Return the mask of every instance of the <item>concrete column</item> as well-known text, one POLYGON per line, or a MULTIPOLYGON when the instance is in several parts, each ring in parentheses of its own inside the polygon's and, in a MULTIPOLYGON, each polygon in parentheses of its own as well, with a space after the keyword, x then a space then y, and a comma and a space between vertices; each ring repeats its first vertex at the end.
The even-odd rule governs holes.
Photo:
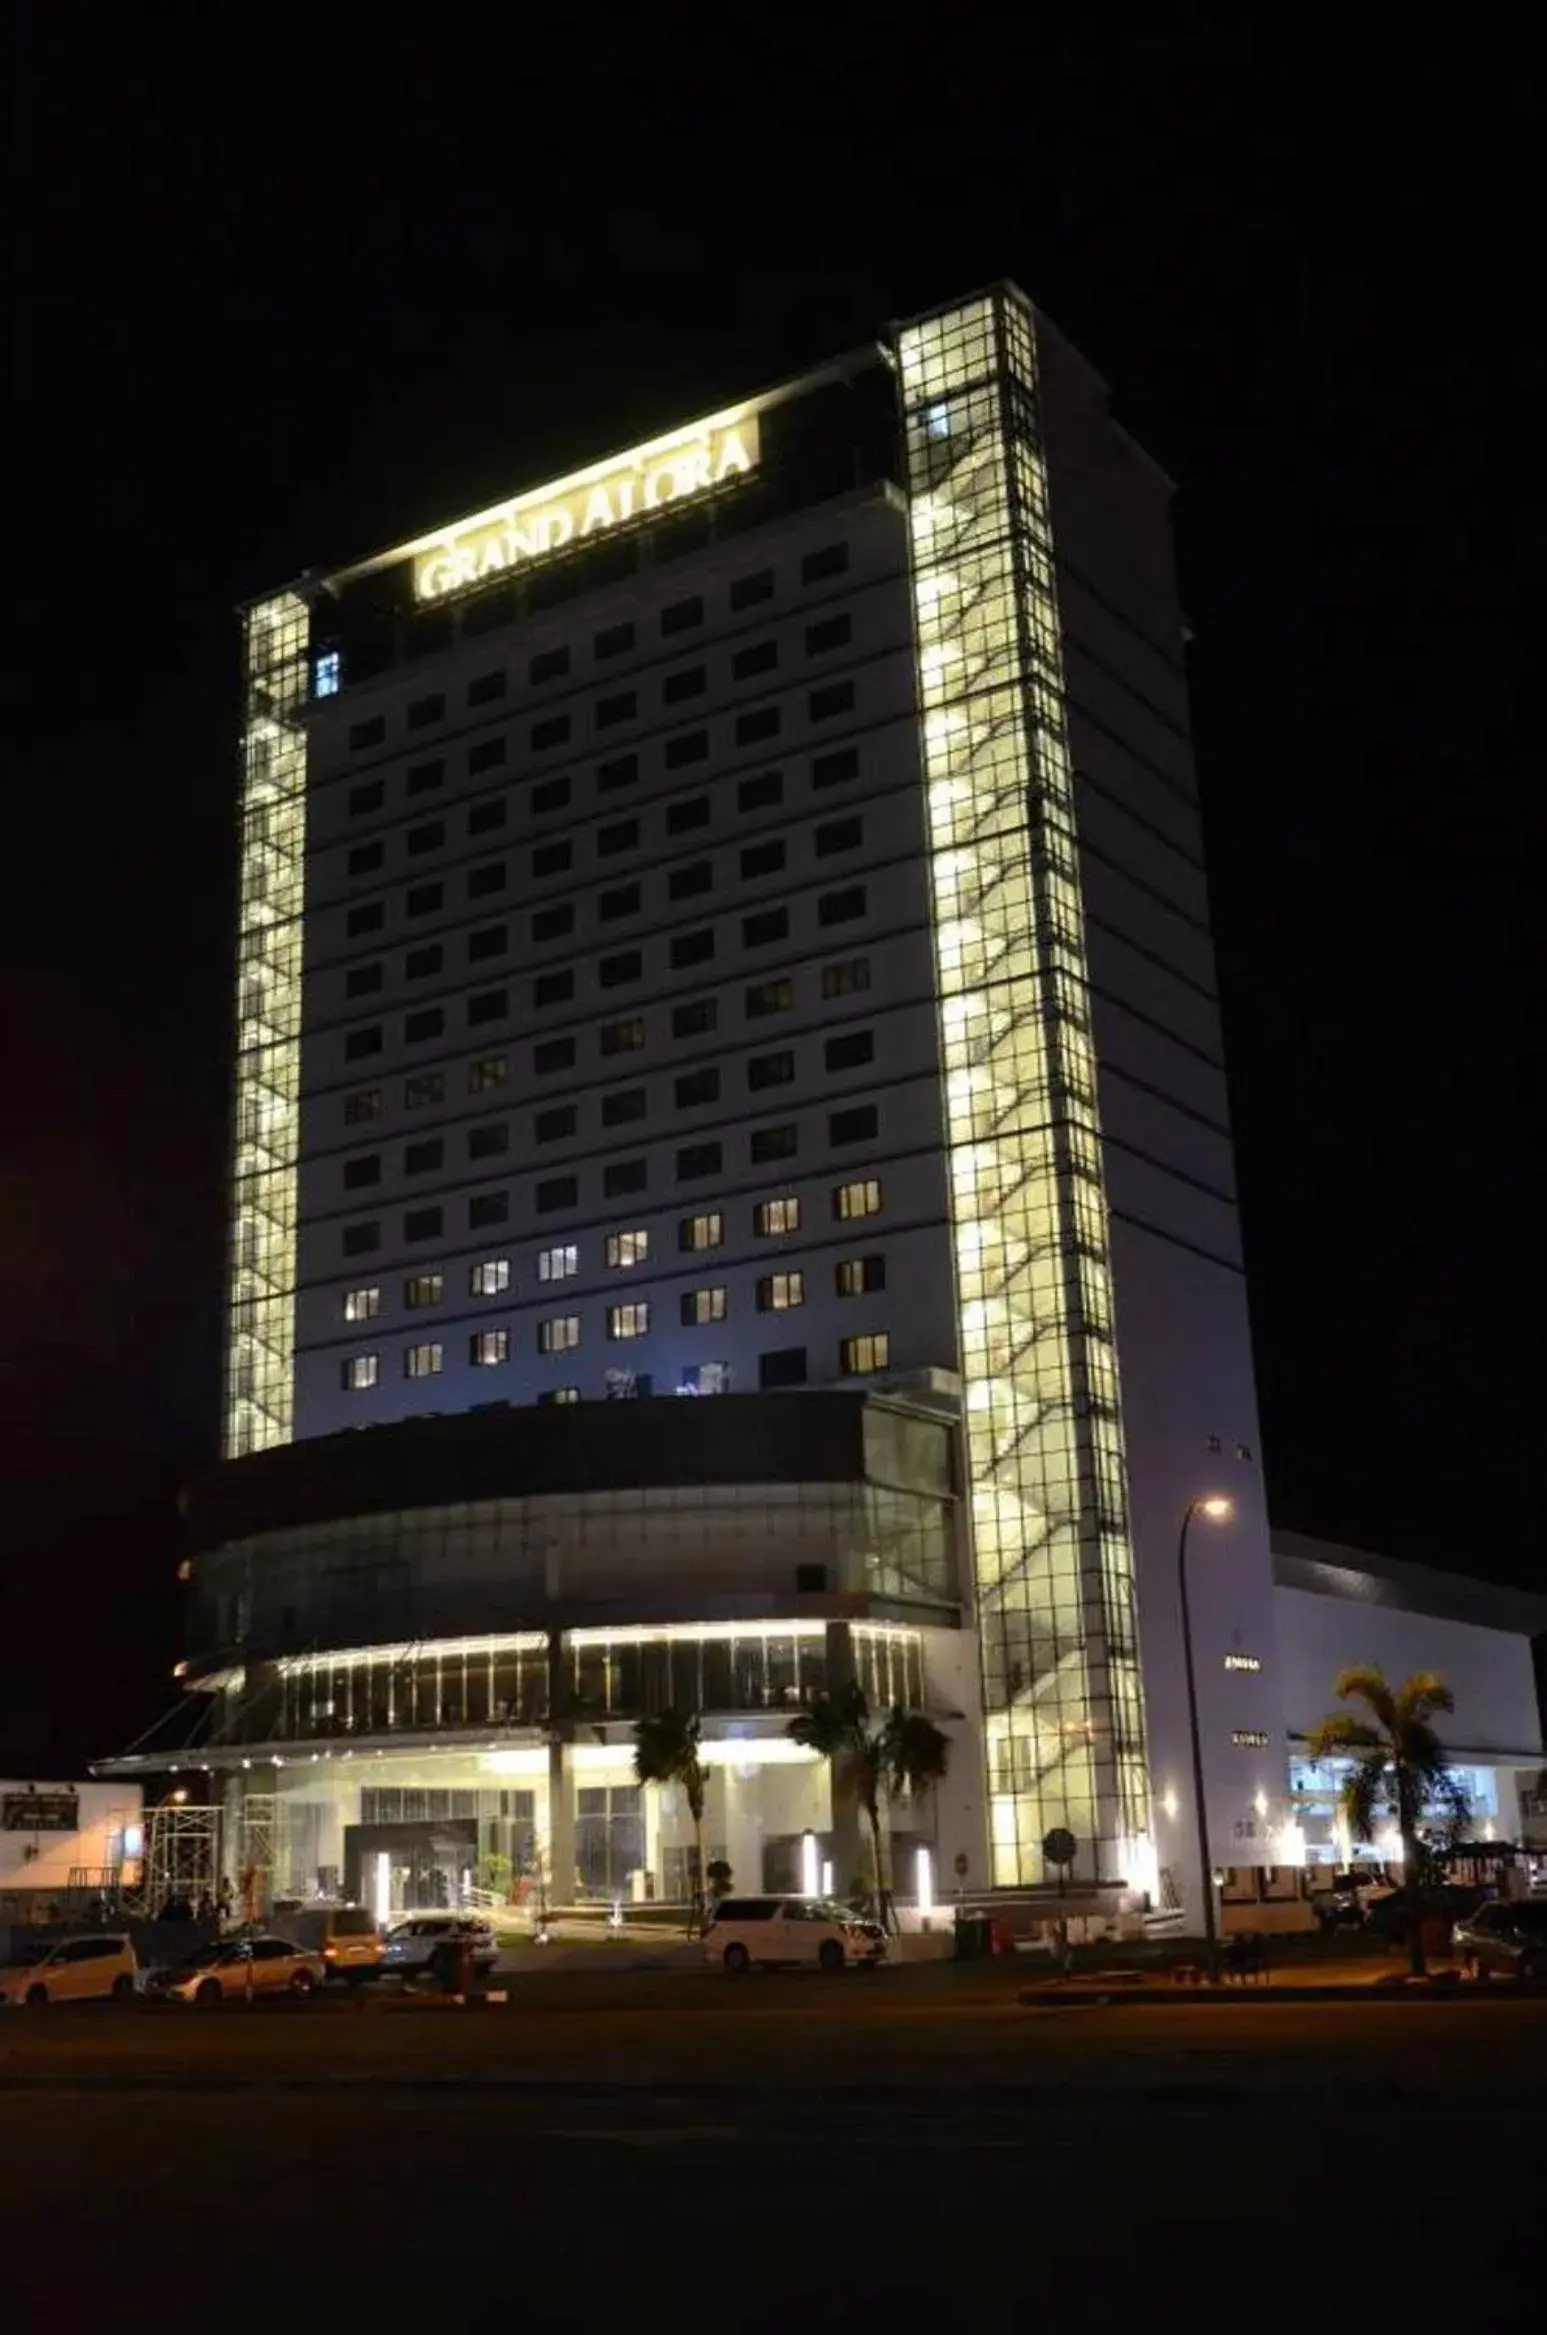
MULTIPOLYGON (((856 1876, 870 1873, 873 1861, 868 1822, 852 1794, 839 1794, 829 1766, 827 1778, 831 1801, 831 1851, 835 1896, 845 1899, 856 1876)), ((828 1693, 836 1698, 857 1676, 855 1652, 848 1622, 830 1622, 826 1629, 828 1693)))

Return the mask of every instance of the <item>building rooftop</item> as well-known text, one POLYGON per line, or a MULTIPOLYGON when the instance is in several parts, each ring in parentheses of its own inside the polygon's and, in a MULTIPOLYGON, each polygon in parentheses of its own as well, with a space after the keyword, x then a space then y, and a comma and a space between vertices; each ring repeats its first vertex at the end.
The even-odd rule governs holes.
POLYGON ((1547 1634, 1547 1596, 1274 1528, 1270 1537, 1275 1582, 1279 1586, 1535 1637, 1547 1634))

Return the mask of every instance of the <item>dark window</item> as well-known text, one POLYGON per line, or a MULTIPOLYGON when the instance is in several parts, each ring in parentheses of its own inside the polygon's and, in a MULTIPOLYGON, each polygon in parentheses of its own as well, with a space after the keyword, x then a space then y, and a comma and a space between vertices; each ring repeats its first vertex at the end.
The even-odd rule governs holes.
POLYGON ((442 759, 411 766, 407 772, 406 791, 409 796, 416 796, 439 789, 444 784, 445 764, 442 759))
POLYGON ((356 1091, 345 1098, 343 1117, 346 1124, 355 1124, 378 1119, 382 1116, 383 1104, 382 1089, 377 1088, 356 1091))
POLYGON ((578 1107, 570 1102, 536 1113, 534 1121, 534 1133, 536 1141, 544 1143, 572 1136, 576 1131, 578 1120, 578 1107))
POLYGON ((740 857, 740 871, 743 879, 754 879, 778 873, 785 867, 786 847, 782 840, 774 840, 743 848, 740 857))
POLYGON ((506 799, 499 797, 471 806, 468 812, 466 826, 469 837, 504 829, 507 823, 508 811, 506 799))
POLYGON ((439 1006, 420 1009, 405 1016, 404 1034, 406 1042, 417 1043, 441 1036, 444 1028, 444 1012, 439 1006))
POLYGON ((413 1075, 405 1080, 402 1097, 406 1108, 417 1109, 439 1104, 445 1098, 445 1076, 441 1071, 431 1071, 413 1075))
POLYGON ((354 846, 348 854, 347 871, 351 878, 380 870, 384 863, 384 846, 380 841, 354 846))
POLYGON ((566 839, 535 849, 531 856, 531 871, 534 878, 544 878, 568 871, 573 863, 573 845, 566 839))
POLYGON ((821 824, 815 831, 815 851, 819 857, 857 848, 863 841, 863 820, 858 815, 821 824))
POLYGON ((440 972, 443 968, 444 950, 440 943, 432 943, 408 951, 404 961, 406 976, 413 979, 425 978, 440 972))
POLYGON ((724 1148, 716 1141, 683 1147, 676 1154, 676 1173, 679 1180, 690 1180, 721 1172, 724 1148))
POLYGON ((562 903, 536 912, 532 919, 532 937, 535 942, 544 942, 568 935, 574 929, 575 913, 572 903, 562 903))
POLYGON ((801 563, 801 582, 808 584, 824 580, 845 573, 849 565, 849 545, 845 542, 838 542, 806 554, 801 563))
POLYGON ((872 1031, 863 1030, 828 1039, 825 1046, 825 1067, 829 1072, 856 1068, 872 1062, 874 1054, 874 1035, 872 1031))
POLYGON ((765 1164, 795 1156, 798 1146, 798 1128, 793 1122, 753 1130, 750 1139, 750 1159, 753 1164, 765 1164))
POLYGON ((645 1118, 647 1111, 647 1091, 643 1086, 612 1093, 603 1099, 601 1115, 604 1127, 637 1122, 645 1118))
POLYGON ((528 677, 531 684, 540 684, 566 675, 570 667, 570 654, 567 646, 559 646, 535 655, 529 662, 528 677))
POLYGON ((708 758, 708 734, 705 730, 677 735, 667 740, 664 752, 664 764, 667 769, 675 769, 708 758))
POLYGON ((713 1067, 705 1067, 681 1075, 675 1080, 674 1098, 677 1109, 688 1108, 716 1102, 720 1095, 720 1071, 713 1067))
POLYGON ((406 710, 406 725, 411 730, 425 727, 444 718, 446 702, 443 694, 438 693, 410 703, 406 710))
POLYGON ((474 1160, 504 1155, 509 1150, 509 1130, 503 1120, 481 1124, 468 1130, 467 1153, 470 1160, 474 1160))
POLYGON ((597 657, 603 658, 625 652, 635 644, 635 628, 632 622, 624 621, 603 629, 595 637, 593 647, 597 657))
POLYGON ((467 894, 470 899, 505 891, 507 883, 507 868, 504 862, 493 862, 476 867, 469 871, 467 879, 467 894))
POLYGON ((499 669, 474 678, 468 685, 466 696, 468 707, 476 707, 502 699, 506 691, 506 673, 499 669))
POLYGON ((466 1019, 469 1026, 477 1026, 506 1016, 508 1012, 508 992, 503 987, 470 995, 466 1005, 466 1019))
POLYGON ((427 1173, 440 1169, 444 1163, 444 1143, 440 1138, 433 1138, 407 1145, 404 1154, 404 1171, 409 1174, 427 1173))
POLYGON ((819 654, 845 645, 850 641, 852 633, 852 618, 847 614, 841 614, 807 625, 805 633, 805 647, 808 654, 819 654))
POLYGON ((735 724, 735 741, 739 746, 759 742, 778 736, 783 716, 777 705, 755 709, 737 716, 735 724))
POLYGON ((674 969, 683 969, 712 960, 715 953, 715 934, 711 927, 674 938, 671 944, 671 964, 674 969))
POLYGON ((600 920, 607 921, 639 912, 642 900, 641 888, 638 881, 602 891, 598 898, 598 915, 600 920))
POLYGON ((634 691, 625 691, 598 700, 593 711, 596 728, 610 726, 634 718, 637 711, 637 697, 634 691))
POLYGON ((467 1091, 476 1094, 502 1087, 508 1082, 509 1058, 502 1052, 481 1056, 468 1064, 467 1091))
POLYGON ((424 883, 411 887, 406 894, 405 907, 408 915, 417 916, 438 911, 444 903, 444 886, 438 882, 424 883))
POLYGON ((635 819, 613 822, 599 829, 596 838, 597 856, 610 856, 637 847, 640 833, 639 822, 635 819))
POLYGON ((818 903, 818 923, 823 927, 858 918, 866 913, 867 902, 866 889, 863 885, 855 885, 820 897, 818 903))
POLYGON ((605 1197, 619 1197, 643 1191, 647 1185, 647 1163, 644 1158, 611 1164, 604 1171, 603 1188, 605 1197))
POLYGON ((837 1146, 874 1139, 878 1132, 878 1111, 875 1105, 867 1105, 829 1114, 828 1135, 830 1144, 837 1146))
POLYGON ((689 1001, 674 1008, 672 1018, 672 1034, 675 1039, 713 1033, 717 1023, 717 1000, 711 997, 689 1001))
POLYGON ((867 1294, 884 1290, 886 1286, 886 1258, 884 1253, 842 1260, 835 1267, 835 1292, 842 1297, 867 1294))
POLYGON ((813 721, 827 719, 852 710, 855 703, 855 686, 852 680, 845 680, 811 691, 808 697, 808 716, 813 721))
POLYGON ((346 921, 346 935, 350 938, 362 937, 383 929, 385 914, 383 905, 378 902, 362 904, 349 910, 346 921))
POLYGON ((385 802, 385 782, 379 779, 350 788, 348 800, 348 811, 351 816, 364 815, 381 809, 385 802))
POLYGON ((829 1569, 822 1563, 802 1563, 795 1566, 795 1585, 797 1593, 811 1593, 826 1592, 829 1569))
POLYGON ((545 1075, 572 1067, 576 1058, 576 1042, 573 1037, 565 1036, 543 1041, 534 1047, 533 1065, 535 1073, 545 1075))
POLYGON ((786 1049, 779 1052, 749 1059, 746 1066, 747 1083, 750 1090, 757 1091, 793 1082, 795 1074, 795 1059, 793 1051, 786 1049))
POLYGON ((403 1219, 403 1238, 408 1241, 417 1241, 439 1236, 443 1229, 443 1209, 438 1205, 407 1212, 403 1219))
POLYGON ((599 1049, 603 1057, 640 1049, 644 1046, 646 1035, 643 1019, 631 1018, 602 1026, 599 1035, 599 1049))
POLYGON ((822 971, 822 996, 828 999, 868 990, 870 986, 870 963, 868 958, 862 957, 826 965, 822 971))
POLYGON ((510 1212, 508 1194, 503 1191, 474 1195, 469 1201, 467 1214, 469 1230, 485 1229, 508 1222, 510 1212))
POLYGON ((344 1050, 346 1060, 354 1060, 380 1053, 383 1043, 383 1033, 379 1024, 354 1030, 346 1034, 344 1050))
POLYGON ((550 716, 533 724, 530 733, 530 744, 533 751, 542 751, 567 741, 571 733, 571 716, 567 713, 550 716))
POLYGON ((507 759, 508 741, 504 735, 498 735, 481 741, 469 750, 467 764, 469 773, 475 775, 504 765, 507 759))
POLYGON ((406 850, 410 856, 419 856, 441 846, 445 839, 445 825, 443 821, 435 821, 407 829, 404 837, 406 850))
POLYGON ((578 1197, 578 1179, 572 1175, 547 1179, 536 1186, 535 1205, 538 1212, 544 1213, 576 1205, 578 1197))
POLYGON ((635 782, 639 775, 639 755, 631 753, 597 764, 596 778, 599 791, 610 791, 635 782))
POLYGON ((793 984, 788 977, 779 977, 749 987, 745 993, 745 1012, 748 1018, 757 1018, 788 1009, 793 1005, 793 984))
POLYGON ((660 620, 660 629, 663 635, 671 635, 700 623, 703 619, 704 605, 702 597, 694 596, 662 609, 660 620))
POLYGON ((679 671, 665 677, 662 687, 662 702, 671 705, 703 693, 706 685, 706 668, 700 666, 679 671))
POLYGON ((602 958, 598 965, 598 977, 601 987, 610 987, 639 978, 642 971, 642 955, 637 949, 602 958))
POLYGON ((531 808, 534 815, 542 815, 565 806, 570 802, 571 782, 566 776, 546 781, 534 787, 531 796, 531 808))
POLYGON ((856 748, 844 748, 814 758, 811 765, 811 779, 813 788, 818 789, 850 781, 859 774, 859 754, 856 748))
POLYGON ((384 971, 380 961, 352 968, 346 973, 345 994, 347 999, 353 999, 375 993, 383 987, 384 971))
POLYGON ((734 579, 729 586, 729 605, 732 611, 739 611, 773 598, 775 590, 775 574, 771 569, 734 579))
POLYGON ((702 895, 713 888, 713 862, 702 861, 673 870, 669 876, 668 889, 670 899, 674 901, 702 895))
POLYGON ((742 936, 744 945, 748 947, 767 945, 787 937, 789 929, 789 916, 787 908, 780 907, 745 916, 742 921, 742 936))
POLYGON ((351 725, 348 734, 348 743, 351 750, 360 751, 385 741, 385 717, 378 716, 351 725))
POLYGON ((572 970, 564 969, 547 973, 538 977, 533 984, 533 1006, 540 1008, 571 1000, 574 994, 575 978, 572 970))
POLYGON ((709 797, 701 795, 682 799, 667 806, 666 829, 668 835, 677 835, 708 824, 710 817, 709 797))
POLYGON ((379 1184, 382 1176, 382 1161, 380 1153, 353 1156, 345 1160, 343 1170, 343 1186, 345 1190, 363 1189, 379 1184))
POLYGON ((469 934, 467 941, 467 958, 470 963, 485 961, 504 953, 508 946, 508 930, 505 925, 481 928, 469 934))
POLYGON ((341 1247, 344 1256, 351 1257, 373 1252, 381 1247, 381 1228, 379 1220, 369 1220, 347 1226, 343 1229, 341 1247))
POLYGON ((779 804, 783 797, 783 777, 779 771, 769 771, 741 781, 738 787, 738 808, 743 812, 779 804))
POLYGON ((732 677, 737 680, 742 680, 776 669, 778 662, 778 643, 772 638, 751 645, 735 653, 731 662, 732 677))
POLYGON ((807 1375, 806 1350, 803 1346, 764 1351, 759 1357, 759 1386, 764 1389, 805 1384, 807 1375))

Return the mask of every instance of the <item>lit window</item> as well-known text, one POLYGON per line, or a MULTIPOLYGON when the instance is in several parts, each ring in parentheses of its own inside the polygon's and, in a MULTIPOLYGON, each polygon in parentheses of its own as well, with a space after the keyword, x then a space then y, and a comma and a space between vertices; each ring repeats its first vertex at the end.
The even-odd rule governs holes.
POLYGON ((889 1358, 889 1338, 886 1332, 862 1333, 841 1341, 839 1351, 840 1370, 847 1375, 862 1375, 885 1369, 889 1358))
POLYGON ((338 694, 341 686, 341 653, 335 650, 321 654, 315 661, 314 672, 314 694, 319 699, 338 694))
POLYGON ((362 1391, 373 1387, 378 1383, 379 1371, 379 1356, 373 1352, 349 1357, 342 1366, 342 1384, 347 1391, 362 1391))
POLYGON ((380 1311, 381 1293, 379 1287, 364 1287, 347 1292, 344 1299, 343 1317, 348 1322, 362 1321, 376 1318, 380 1311))
POLYGON ((606 1263, 610 1268, 625 1269, 647 1262, 649 1250, 649 1232, 643 1228, 609 1234, 606 1240, 606 1263))
POLYGON ((508 1058, 503 1054, 492 1054, 476 1059, 470 1063, 468 1073, 468 1089, 470 1093, 478 1093, 504 1085, 508 1077, 508 1058))
POLYGON ((800 1200, 793 1195, 759 1203, 754 1212, 754 1231, 761 1236, 776 1236, 796 1232, 800 1225, 800 1200))
POLYGON ((441 1303, 444 1291, 444 1275, 438 1271, 411 1276, 404 1284, 404 1304, 412 1309, 441 1303))
POLYGON ((711 1361, 689 1366, 683 1370, 678 1387, 679 1394, 694 1395, 713 1395, 727 1393, 731 1390, 732 1373, 730 1363, 723 1361, 711 1361))
POLYGON ((356 1124, 381 1118, 383 1109, 383 1095, 380 1087, 366 1090, 358 1090, 346 1096, 344 1106, 344 1119, 346 1124, 356 1124))
POLYGON ((509 1357, 509 1331, 503 1327, 473 1333, 469 1340, 469 1360, 475 1366, 491 1366, 505 1363, 509 1357))
POLYGON ((886 1285, 886 1260, 883 1254, 841 1260, 836 1267, 836 1293, 843 1297, 856 1296, 884 1289, 886 1285))
POLYGON ((879 1179, 871 1178, 854 1181, 835 1188, 833 1196, 834 1215, 840 1220, 851 1220, 878 1213, 882 1206, 882 1189, 879 1179))
POLYGON ((772 1275, 759 1280, 757 1287, 757 1303, 759 1311, 786 1310, 802 1305, 804 1301, 803 1273, 797 1271, 772 1275))
POLYGON ((538 1258, 538 1277, 540 1281, 556 1281, 572 1276, 578 1272, 578 1249, 576 1244, 562 1244, 541 1251, 538 1258))
POLYGON ((650 1306, 648 1301, 638 1301, 611 1307, 607 1311, 606 1334, 610 1340, 627 1340, 647 1334, 650 1326, 650 1306))
POLYGON ((581 1400, 580 1388, 572 1386, 563 1386, 540 1392, 537 1398, 539 1405, 561 1405, 578 1404, 581 1400))
POLYGON ((508 1256, 478 1260, 470 1268, 470 1293, 475 1296, 486 1297, 505 1293, 511 1286, 511 1266, 508 1256))
POLYGON ((575 1316, 542 1318, 538 1324, 538 1348, 541 1353, 549 1354, 573 1350, 580 1344, 580 1319, 575 1316))
POLYGON ((686 1251, 702 1250, 720 1245, 723 1238, 723 1217, 716 1211, 682 1220, 679 1225, 679 1249, 686 1251))
POLYGON ((405 1375, 412 1379, 420 1379, 439 1374, 443 1368, 443 1346, 438 1342, 429 1342, 410 1347, 405 1351, 404 1362, 405 1375))
POLYGON ((684 1292, 680 1300, 680 1319, 683 1326, 690 1327, 725 1319, 727 1309, 727 1293, 724 1287, 711 1287, 684 1292))

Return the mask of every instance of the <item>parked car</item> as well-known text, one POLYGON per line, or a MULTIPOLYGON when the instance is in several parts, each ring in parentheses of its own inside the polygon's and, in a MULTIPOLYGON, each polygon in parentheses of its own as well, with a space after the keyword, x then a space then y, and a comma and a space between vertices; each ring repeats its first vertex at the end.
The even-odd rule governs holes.
POLYGON ((271 1921, 274 1934, 321 1958, 328 1978, 356 1986, 379 1976, 383 1963, 383 1944, 375 1918, 366 1908, 346 1905, 322 1905, 276 1911, 271 1921))
POLYGON ((1398 1894, 1382 1872, 1349 1871, 1333 1875, 1327 1886, 1310 1894, 1309 1903, 1324 1931, 1363 1927, 1374 1909, 1398 1894))
POLYGON ((1496 1970, 1521 1979, 1547 1979, 1547 1899, 1533 1898, 1524 1900, 1493 1900, 1485 1903, 1454 1925, 1453 1940, 1468 1973, 1484 1980, 1496 1970))
POLYGON ((444 1943, 465 1941, 471 1946, 473 1970, 482 1976, 493 1970, 498 1958, 499 1946, 490 1922, 479 1917, 439 1913, 410 1916, 387 1932, 383 1952, 383 1971, 411 1977, 428 1973, 436 1948, 444 1943))
POLYGON ((327 1968, 320 1957, 280 1937, 247 1937, 206 1943, 178 1964, 150 1973, 145 1989, 167 1999, 208 2005, 227 1999, 244 1999, 253 1995, 307 1995, 324 1983, 327 1968))
POLYGON ((133 1995, 137 1986, 137 1963, 132 1938, 126 1933, 115 1932, 66 1938, 32 1959, 0 1970, 0 2004, 40 2005, 100 1998, 124 1999, 133 1995))
MULTIPOLYGON (((1424 1891, 1421 1919, 1427 1922, 1438 1922, 1444 1928, 1468 1917, 1477 1910, 1483 1898, 1483 1891, 1475 1885, 1446 1884, 1424 1891)), ((1406 1941, 1409 1916, 1408 1900, 1403 1892, 1392 1892, 1370 1905, 1367 1925, 1371 1934, 1390 1945, 1399 1945, 1406 1941)))
POLYGON ((886 1938, 879 1924, 856 1917, 840 1906, 796 1895, 723 1898, 714 1909, 705 1938, 706 1959, 721 1964, 728 1973, 739 1976, 754 1966, 810 1964, 835 1973, 850 1964, 871 1968, 886 1958, 886 1938))

